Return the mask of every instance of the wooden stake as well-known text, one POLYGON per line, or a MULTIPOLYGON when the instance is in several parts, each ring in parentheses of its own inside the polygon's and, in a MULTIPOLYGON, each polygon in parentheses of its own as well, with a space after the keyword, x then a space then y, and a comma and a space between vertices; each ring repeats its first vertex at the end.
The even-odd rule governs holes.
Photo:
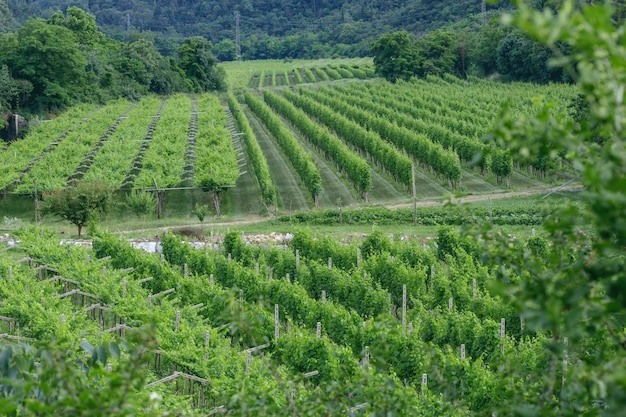
POLYGON ((329 257, 328 260, 328 269, 331 270, 332 270, 332 257, 329 257))
POLYGON ((449 311, 452 311, 453 309, 453 298, 449 298, 448 303, 449 311))
POLYGON ((204 359, 207 360, 208 360, 208 350, 210 342, 210 332, 211 331, 207 330, 205 332, 205 352, 204 359))
POLYGON ((505 332, 505 318, 501 318, 500 329, 501 347, 501 351, 504 352, 504 348, 505 332))
POLYGON ((406 284, 403 284, 402 291, 402 325, 404 330, 406 330, 406 315, 407 299, 407 295, 406 284))
POLYGON ((466 355, 465 346, 465 344, 461 344, 460 349, 460 355, 462 360, 465 359, 466 355))
POLYGON ((413 208, 413 223, 416 224, 417 222, 417 207, 416 188, 415 167, 415 163, 412 163, 411 168, 412 182, 412 186, 413 208))
POLYGON ((321 297, 322 303, 326 303, 326 292, 327 291, 323 290, 322 291, 321 297))
POLYGON ((358 269, 360 269, 361 265, 361 252, 360 248, 357 247, 356 250, 357 268, 358 269))
POLYGON ((210 285, 213 286, 214 284, 214 275, 212 274, 210 274, 210 285))
POLYGON ((180 324, 180 312, 178 309, 176 312, 175 330, 177 332, 178 332, 180 324))
POLYGON ((476 279, 474 279, 472 280, 473 292, 473 297, 476 298, 477 296, 477 283, 476 279))
POLYGON ((127 288, 127 279, 125 276, 122 280, 122 297, 125 298, 126 298, 127 288))
POLYGON ((274 324, 275 336, 275 340, 278 340, 279 336, 279 306, 280 305, 276 304, 274 306, 274 324))
POLYGON ((299 249, 296 249, 295 254, 295 265, 297 271, 299 269, 300 255, 299 249))
POLYGON ((316 331, 316 336, 318 339, 321 338, 321 322, 317 322, 316 331))
POLYGON ((188 265, 186 262, 184 265, 184 277, 187 277, 188 275, 188 265))

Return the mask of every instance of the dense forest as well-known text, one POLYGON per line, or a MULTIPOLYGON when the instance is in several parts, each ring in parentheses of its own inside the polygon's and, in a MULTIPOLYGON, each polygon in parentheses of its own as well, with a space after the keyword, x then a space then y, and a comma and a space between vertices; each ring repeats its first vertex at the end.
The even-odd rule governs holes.
MULTIPOLYGON (((414 0, 410 1, 390 0, 257 0, 214 1, 200 0, 98 0, 1 0, 7 2, 15 19, 21 24, 31 17, 47 18, 59 10, 64 11, 70 6, 76 6, 95 15, 97 24, 106 33, 119 40, 124 40, 133 33, 140 32, 151 36, 162 54, 173 55, 178 45, 185 37, 203 36, 215 45, 215 54, 222 60, 232 60, 235 56, 235 12, 240 14, 241 51, 244 59, 280 58, 286 56, 302 58, 316 58, 322 56, 363 56, 369 53, 370 43, 382 34, 396 30, 403 29, 418 35, 481 12, 481 0, 414 0)), ((507 0, 488 5, 488 10, 509 7, 507 0)))

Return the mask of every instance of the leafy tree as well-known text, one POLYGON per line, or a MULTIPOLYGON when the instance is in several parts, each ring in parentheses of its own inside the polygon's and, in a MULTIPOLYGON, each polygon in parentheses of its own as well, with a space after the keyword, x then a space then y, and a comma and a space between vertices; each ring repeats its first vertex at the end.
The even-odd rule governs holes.
POLYGON ((213 51, 216 57, 220 61, 234 61, 236 58, 236 47, 235 42, 230 39, 225 39, 218 43, 214 46, 213 51))
POLYGON ((421 59, 417 50, 414 38, 406 31, 400 31, 381 36, 377 41, 373 43, 371 51, 374 55, 374 63, 376 68, 376 72, 384 77, 389 81, 394 82, 400 79, 407 79, 416 74, 417 68, 421 66, 421 59))
POLYGON ((418 75, 422 76, 429 75, 440 75, 454 73, 460 57, 457 49, 458 43, 455 32, 444 30, 438 30, 418 39, 416 44, 421 60, 419 69, 416 69, 418 75))
POLYGON ((43 213, 57 215, 63 219, 69 221, 78 228, 78 236, 81 236, 83 226, 89 222, 94 220, 100 215, 108 211, 109 206, 111 199, 111 191, 105 182, 78 182, 73 186, 60 190, 44 194, 44 206, 43 213))
POLYGON ((193 209, 192 212, 198 219, 201 223, 203 222, 206 217, 209 213, 209 207, 206 205, 196 204, 193 209))
POLYGON ((555 153, 566 155, 585 188, 578 201, 565 204, 545 224, 545 235, 553 244, 546 248, 532 244, 531 249, 504 236, 498 243, 492 239, 485 253, 499 281, 499 291, 525 317, 528 329, 546 331, 552 338, 545 343, 549 358, 549 371, 542 376, 539 395, 528 396, 522 391, 503 407, 502 414, 513 414, 522 409, 527 415, 598 416, 620 416, 626 404, 626 385, 622 365, 626 356, 625 314, 626 310, 626 214, 623 207, 626 200, 626 127, 621 121, 626 108, 621 96, 614 93, 626 86, 626 54, 623 45, 626 40, 623 23, 613 20, 617 11, 611 2, 584 5, 579 8, 570 0, 555 14, 549 9, 537 11, 518 1, 519 12, 513 20, 522 30, 538 40, 556 55, 562 42, 571 46, 573 53, 557 61, 578 84, 589 106, 588 123, 577 125, 570 119, 556 119, 549 110, 550 102, 540 107, 532 119, 519 121, 508 111, 499 123, 497 141, 513 149, 514 158, 548 147, 555 153), (566 360, 569 369, 558 372, 556 364, 566 360), (605 139, 604 145, 590 139, 598 134, 605 139), (532 250, 540 256, 527 256, 532 250))
POLYGON ((14 19, 10 9, 7 4, 6 0, 0 0, 0 33, 4 32, 8 32, 14 29, 17 25, 14 19))
POLYGON ((83 45, 93 46, 96 43, 101 43, 105 40, 105 36, 100 32, 97 26, 95 16, 86 12, 78 7, 73 6, 68 8, 65 15, 60 11, 53 14, 48 20, 49 24, 61 26, 65 27, 74 33, 78 42, 83 45))
POLYGON ((185 40, 178 50, 179 60, 179 65, 186 75, 192 84, 195 91, 210 91, 214 90, 221 91, 225 90, 225 74, 216 68, 217 60, 211 51, 212 45, 208 40, 200 36, 195 36, 185 40))
POLYGON ((61 109, 70 105, 85 97, 84 91, 89 89, 85 83, 86 79, 85 67, 86 59, 80 51, 76 42, 75 34, 65 27, 47 24, 43 19, 30 19, 17 33, 17 44, 7 52, 4 61, 10 68, 15 78, 27 80, 32 84, 33 88, 29 105, 39 110, 61 109))
POLYGON ((133 190, 130 194, 126 195, 125 200, 127 207, 134 213, 139 217, 143 216, 156 209, 156 204, 154 199, 149 193, 136 190, 133 190))

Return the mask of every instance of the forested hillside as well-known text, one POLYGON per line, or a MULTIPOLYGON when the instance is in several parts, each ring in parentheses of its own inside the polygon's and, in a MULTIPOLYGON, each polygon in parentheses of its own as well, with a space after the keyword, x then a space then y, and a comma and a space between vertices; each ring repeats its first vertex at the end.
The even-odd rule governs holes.
MULTIPOLYGON (((235 12, 239 12, 242 53, 245 59, 259 59, 289 56, 293 57, 310 58, 335 54, 361 56, 369 52, 370 43, 381 34, 400 29, 419 34, 459 20, 481 11, 481 0, 414 0, 410 1, 390 0, 227 0, 210 1, 206 0, 126 0, 73 1, 65 0, 6 0, 16 20, 23 24, 29 17, 48 17, 58 10, 64 11, 68 6, 77 6, 95 15, 97 23, 106 33, 121 39, 134 32, 153 32, 157 45, 162 53, 174 52, 176 44, 181 38, 198 35, 209 39, 216 47, 216 54, 221 59, 233 58, 235 53, 235 12)), ((509 2, 505 0, 496 5, 488 5, 489 9, 507 7, 509 2)))

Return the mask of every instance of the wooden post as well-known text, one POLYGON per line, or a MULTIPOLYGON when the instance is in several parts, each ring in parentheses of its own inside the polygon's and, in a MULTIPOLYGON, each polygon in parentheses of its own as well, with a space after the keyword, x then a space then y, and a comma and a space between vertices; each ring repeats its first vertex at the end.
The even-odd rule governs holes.
POLYGON ((242 310, 243 310, 243 290, 240 290, 239 305, 239 309, 242 310))
POLYGON ((408 327, 408 335, 412 335, 411 334, 413 330, 413 323, 411 322, 409 322, 408 327))
POLYGON ((279 306, 280 305, 276 304, 274 306, 274 325, 275 335, 275 339, 276 341, 279 337, 279 306))
POLYGON ((66 321, 65 319, 65 315, 64 314, 60 314, 60 321, 62 326, 64 326, 66 321))
POLYGON ((158 185, 155 179, 153 178, 154 185, 155 189, 156 211, 157 215, 157 219, 161 219, 162 205, 162 200, 158 185))
POLYGON ((103 266, 102 269, 102 273, 104 277, 106 274, 106 266, 103 266))
POLYGON ((360 269, 361 265, 361 251, 359 247, 356 248, 357 269, 360 269))
POLYGON ((88 265, 91 261, 91 256, 88 254, 86 257, 86 262, 88 265))
POLYGON ((208 360, 208 350, 210 342, 210 332, 211 331, 207 330, 205 332, 205 352, 204 359, 207 360, 208 360))
POLYGON ((321 322, 317 322, 316 329, 316 336, 318 339, 321 338, 321 322))
POLYGON ((295 252, 295 264, 296 272, 299 269, 300 255, 299 249, 296 249, 295 252))
POLYGON ((392 254, 390 258, 391 264, 394 264, 395 262, 395 258, 392 254))
POLYGON ((245 373, 248 374, 249 374, 250 371, 251 359, 252 352, 251 351, 247 351, 246 354, 246 368, 245 373))
POLYGON ((520 332, 523 332, 524 331, 525 323, 524 319, 521 315, 520 318, 520 332))
POLYGON ((175 331, 178 332, 180 324, 180 312, 178 309, 176 312, 175 329, 175 331))
POLYGON ((460 356, 462 360, 465 359, 466 355, 465 346, 465 344, 461 344, 460 349, 460 356))
POLYGON ((227 260, 229 264, 232 260, 232 256, 231 253, 228 253, 227 260))
POLYGON ((184 265, 184 277, 187 277, 188 275, 188 265, 186 262, 184 265))
POLYGON ((412 182, 412 187, 413 209, 413 223, 416 224, 417 222, 417 207, 416 188, 415 169, 415 165, 413 162, 411 166, 412 182))
POLYGON ((292 282, 290 280, 290 274, 288 273, 286 273, 286 279, 288 282, 292 282))
POLYGON ((562 373, 563 371, 562 380, 562 386, 564 386, 566 381, 567 365, 568 354, 567 351, 568 341, 568 337, 564 337, 563 341, 565 346, 564 350, 564 354, 562 362, 562 373))
POLYGON ((364 350, 364 354, 363 363, 364 368, 367 368, 369 364, 370 355, 368 346, 365 346, 364 350))
POLYGON ((126 298, 127 288, 127 279, 125 276, 122 280, 122 297, 125 298, 126 298))
POLYGON ((505 318, 501 318, 500 329, 501 347, 501 351, 504 352, 504 348, 505 332, 505 326, 506 326, 505 322, 505 318))
POLYGON ((403 284, 402 291, 402 325, 404 330, 406 330, 406 315, 407 299, 407 295, 406 284, 403 284))
POLYGON ((454 310, 453 309, 453 298, 449 298, 448 303, 449 312, 450 311, 454 310))
POLYGON ((322 290, 321 299, 322 303, 326 303, 326 291, 324 290, 322 290))
POLYGON ((426 389, 427 389, 427 374, 423 373, 425 374, 422 374, 422 381, 421 385, 422 389, 422 395, 424 394, 426 389))
POLYGON ((34 219, 36 223, 40 222, 41 218, 39 208, 40 210, 40 202, 38 196, 36 180, 33 180, 34 190, 34 204, 35 210, 34 219))
POLYGON ((259 264, 260 263, 256 262, 255 267, 255 274, 258 278, 259 274, 259 264))
POLYGON ((332 257, 329 257, 328 260, 328 269, 331 270, 332 270, 332 257))
POLYGON ((210 285, 213 286, 214 284, 214 275, 212 274, 210 274, 210 285))
POLYGON ((477 296, 477 283, 476 279, 474 279, 472 280, 473 292, 473 297, 476 298, 477 296))

